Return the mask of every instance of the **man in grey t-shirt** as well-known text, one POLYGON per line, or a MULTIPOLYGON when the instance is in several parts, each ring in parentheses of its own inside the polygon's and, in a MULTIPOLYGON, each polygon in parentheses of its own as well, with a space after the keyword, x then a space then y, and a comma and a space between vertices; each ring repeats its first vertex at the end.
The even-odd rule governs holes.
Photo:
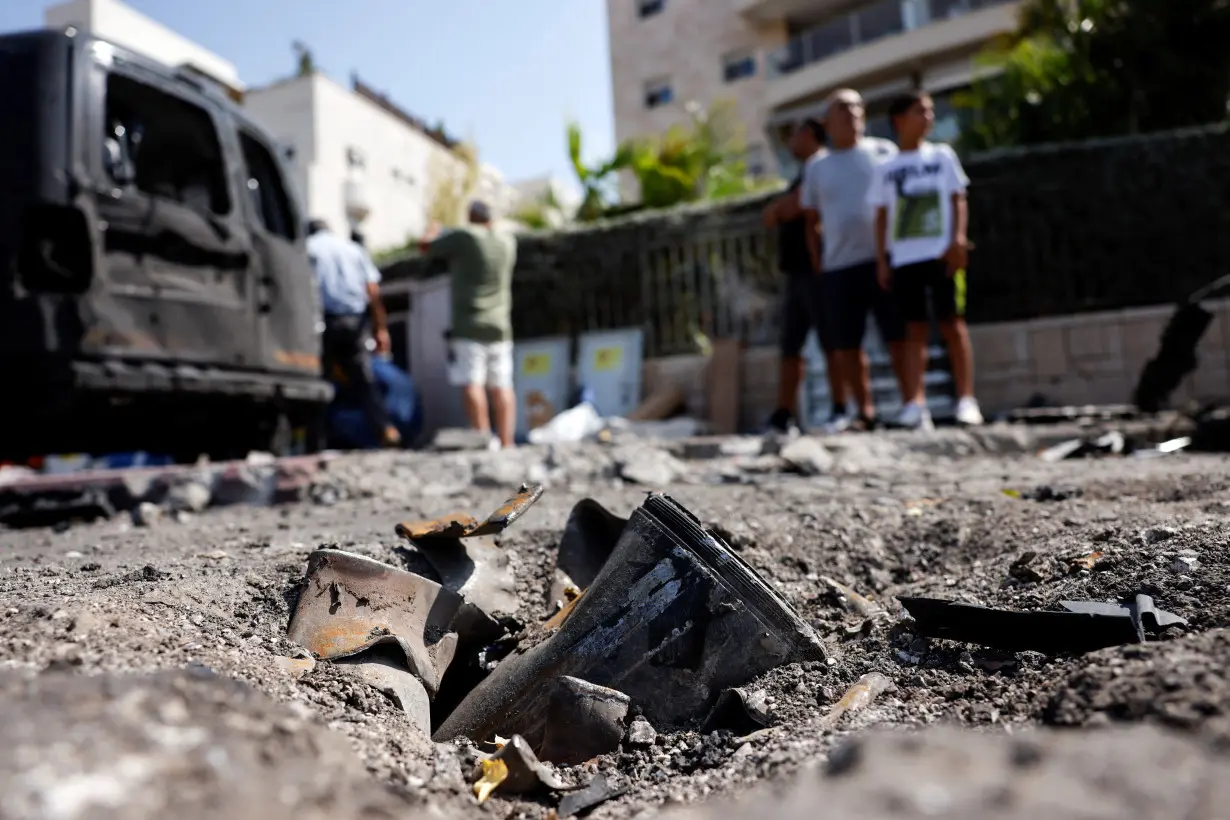
POLYGON ((826 102, 823 118, 830 141, 829 153, 808 165, 800 193, 800 203, 809 220, 808 241, 812 263, 820 279, 821 307, 834 350, 832 360, 855 398, 857 416, 844 415, 830 420, 830 430, 841 430, 853 426, 866 429, 876 426, 876 415, 870 387, 870 368, 863 346, 868 312, 873 313, 882 338, 888 347, 900 385, 905 327, 889 294, 877 284, 874 214, 866 201, 876 165, 896 155, 896 145, 885 140, 864 136, 865 118, 862 98, 856 91, 845 89, 834 92, 826 102), (823 228, 823 249, 819 237, 823 228))

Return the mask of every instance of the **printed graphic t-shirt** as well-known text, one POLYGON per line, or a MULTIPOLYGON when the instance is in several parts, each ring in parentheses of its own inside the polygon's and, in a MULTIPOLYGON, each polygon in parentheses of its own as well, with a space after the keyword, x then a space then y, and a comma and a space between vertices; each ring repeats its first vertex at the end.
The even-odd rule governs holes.
POLYGON ((892 265, 897 267, 938 259, 944 255, 952 241, 953 223, 952 195, 965 193, 969 181, 955 153, 949 145, 923 142, 916 151, 904 151, 876 168, 876 175, 868 195, 868 202, 875 210, 883 206, 888 212, 887 245, 892 265))
POLYGON ((851 149, 833 150, 806 165, 800 196, 801 207, 819 213, 823 239, 822 269, 827 272, 872 262, 875 258, 874 210, 868 203, 868 187, 872 184, 876 167, 897 153, 896 145, 886 140, 872 137, 865 137, 851 149))

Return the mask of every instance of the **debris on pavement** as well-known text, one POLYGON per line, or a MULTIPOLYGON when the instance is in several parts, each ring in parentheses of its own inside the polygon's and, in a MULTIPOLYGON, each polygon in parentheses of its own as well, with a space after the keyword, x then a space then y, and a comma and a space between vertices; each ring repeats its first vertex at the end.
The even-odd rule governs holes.
POLYGON ((864 619, 873 620, 878 620, 889 617, 888 612, 879 604, 860 594, 851 588, 827 576, 822 576, 820 580, 837 593, 845 605, 852 611, 864 619))
POLYGON ((1118 455, 1124 454, 1128 444, 1123 434, 1117 431, 1110 431, 1094 438, 1074 438, 1049 447, 1039 453, 1039 457, 1046 462, 1055 462, 1067 459, 1095 456, 1118 455))
POLYGON ((657 738, 657 733, 653 726, 643 716, 637 716, 628 727, 627 741, 630 746, 644 748, 653 746, 657 738))
POLYGON ((1082 570, 1093 570, 1104 555, 1104 551, 1094 551, 1083 555, 1075 556, 1064 559, 1069 568, 1069 572, 1078 572, 1082 570))
POLYGON ((463 736, 478 740, 495 735, 522 735, 532 748, 541 748, 554 676, 568 675, 625 693, 654 724, 683 725, 701 718, 722 690, 742 685, 762 673, 791 661, 825 659, 824 644, 783 598, 717 536, 703 528, 698 519, 669 497, 654 493, 633 514, 608 560, 557 632, 539 636, 539 642, 507 658, 452 711, 432 737, 440 742, 463 736))
POLYGON ((1044 580, 1044 576, 1030 566, 1037 557, 1037 553, 1033 551, 1027 551, 1013 561, 1009 568, 1009 576, 1013 579, 1025 583, 1038 583, 1044 580))
POLYGON ((558 680, 549 698, 548 712, 540 756, 541 760, 562 765, 577 765, 599 756, 617 750, 625 734, 624 722, 631 702, 627 695, 609 688, 595 685, 574 677, 562 676, 558 680))
POLYGON ((770 727, 773 722, 765 691, 760 689, 750 691, 743 688, 738 687, 725 690, 720 694, 712 710, 702 725, 702 732, 709 732, 721 729, 729 730, 737 736, 743 736, 770 727))
POLYGON ((873 672, 864 675, 854 684, 847 691, 839 701, 833 705, 832 709, 824 719, 825 728, 835 729, 844 715, 849 712, 855 712, 868 706, 880 695, 892 689, 894 685, 888 677, 878 672, 873 672))
POLYGON ((433 567, 445 588, 461 596, 465 602, 480 611, 470 613, 476 624, 474 629, 482 629, 488 639, 498 638, 498 629, 488 622, 481 628, 478 624, 494 616, 514 612, 519 605, 508 553, 499 548, 493 538, 520 518, 543 494, 541 485, 522 485, 518 492, 481 523, 467 513, 458 512, 425 521, 404 522, 397 525, 396 533, 414 545, 433 567))
POLYGON ((524 738, 514 735, 487 759, 480 761, 481 775, 474 787, 481 803, 485 798, 480 793, 479 784, 483 785, 482 792, 487 793, 497 790, 515 794, 522 794, 542 790, 569 791, 577 788, 561 779, 551 766, 538 759, 524 738))
POLYGON ((1051 655, 1084 653, 1112 646, 1144 642, 1146 632, 1157 634, 1171 626, 1187 624, 1183 618, 1156 608, 1148 595, 1138 594, 1130 603, 1122 604, 1081 601, 1060 601, 1064 611, 1009 611, 946 600, 898 596, 900 602, 914 619, 913 630, 923 637, 959 641, 1007 651, 1036 651, 1051 655))
POLYGON ((480 760, 480 778, 474 783, 473 788, 478 804, 483 804, 498 787, 507 779, 509 772, 507 764, 501 759, 489 759, 480 760))
MULTIPOLYGON (((564 577, 564 586, 572 586, 582 591, 590 586, 603 568, 630 520, 616 515, 594 500, 587 498, 578 502, 573 508, 565 525, 558 549, 557 568, 564 577)), ((552 598, 556 600, 557 594, 553 589, 552 598)), ((561 580, 557 578, 556 586, 560 586, 561 580)), ((564 593, 560 591, 558 595, 562 598, 564 593)))
POLYGON ((459 636, 452 625, 462 607, 462 598, 424 577, 357 555, 333 549, 318 549, 309 556, 306 588, 301 592, 288 629, 288 638, 322 660, 349 659, 356 672, 382 691, 389 691, 421 730, 430 732, 429 699, 437 693, 444 674, 453 660, 459 636), (396 662, 377 649, 387 645, 399 650, 396 662), (404 676, 389 670, 389 666, 404 668, 404 676))
POLYGON ((801 436, 786 443, 781 449, 779 455, 791 468, 802 475, 811 476, 821 475, 829 472, 832 468, 835 460, 833 455, 817 438, 808 436, 801 436))
POLYGON ((557 810, 557 816, 561 818, 571 817, 591 809, 603 803, 626 794, 630 787, 625 783, 616 783, 600 772, 584 788, 567 793, 561 798, 557 810))

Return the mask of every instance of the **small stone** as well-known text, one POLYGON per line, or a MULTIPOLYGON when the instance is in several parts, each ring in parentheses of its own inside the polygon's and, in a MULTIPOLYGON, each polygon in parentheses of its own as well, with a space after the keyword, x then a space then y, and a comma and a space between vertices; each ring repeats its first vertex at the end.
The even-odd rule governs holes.
POLYGON ((1200 565, 1198 554, 1194 551, 1188 549, 1177 554, 1172 561, 1171 566, 1172 571, 1179 574, 1190 574, 1196 571, 1200 565))
POLYGON ((780 452, 780 457, 788 463, 795 471, 811 476, 824 474, 830 471, 834 462, 834 457, 823 445, 818 439, 806 436, 802 436, 787 443, 780 452))
POLYGON ((658 736, 656 731, 648 721, 642 717, 637 717, 632 722, 628 731, 628 742, 630 746, 643 748, 653 746, 658 736))
POLYGON ((194 480, 177 485, 170 490, 168 497, 168 503, 172 510, 179 512, 199 513, 208 507, 211 501, 212 494, 210 488, 194 480))
POLYGON ((225 550, 215 550, 207 552, 198 553, 196 557, 208 560, 219 561, 227 559, 229 555, 225 550))
POLYGON ((65 556, 68 559, 79 559, 84 557, 82 553, 75 550, 73 550, 66 553, 65 556))
POLYGON ((1160 526, 1151 528, 1143 532, 1143 538, 1147 544, 1157 544, 1171 539, 1175 537, 1179 534, 1178 530, 1172 527, 1160 526))
POLYGON ((135 525, 141 527, 147 527, 152 526, 160 520, 162 516, 162 509, 157 505, 150 502, 141 502, 132 512, 132 518, 135 525))

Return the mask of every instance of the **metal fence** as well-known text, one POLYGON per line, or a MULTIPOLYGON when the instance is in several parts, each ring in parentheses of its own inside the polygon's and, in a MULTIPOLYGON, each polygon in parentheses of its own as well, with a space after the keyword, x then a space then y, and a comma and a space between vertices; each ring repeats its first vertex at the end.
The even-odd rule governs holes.
MULTIPOLYGON (((1230 269, 1230 129, 1225 125, 1167 133, 1009 151, 971 159, 965 164, 971 178, 971 235, 978 247, 970 259, 969 320, 976 324, 1168 303, 1230 269)), ((759 221, 766 194, 708 207, 693 206, 520 239, 514 285, 513 328, 520 339, 640 326, 645 332, 645 354, 650 357, 702 351, 707 338, 739 338, 749 345, 772 344, 777 338, 779 278, 775 271, 775 237, 759 221)), ((386 270, 387 279, 424 274, 421 262, 401 262, 386 270)))

